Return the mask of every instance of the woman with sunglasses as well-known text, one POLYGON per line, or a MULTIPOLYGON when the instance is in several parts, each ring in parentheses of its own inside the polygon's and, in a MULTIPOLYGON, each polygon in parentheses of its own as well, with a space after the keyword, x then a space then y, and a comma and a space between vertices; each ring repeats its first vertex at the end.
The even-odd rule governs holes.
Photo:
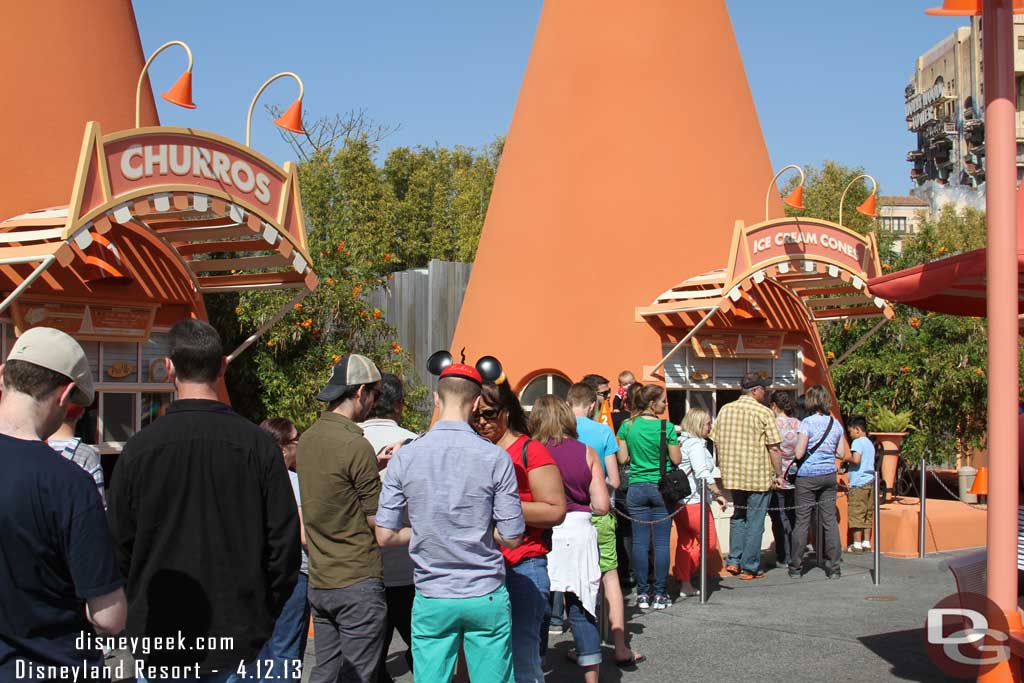
POLYGON ((674 426, 657 417, 667 409, 667 397, 665 389, 658 385, 645 385, 633 398, 632 417, 624 422, 618 432, 620 462, 629 462, 630 468, 627 507, 630 517, 647 523, 633 523, 633 548, 632 559, 637 589, 637 606, 641 609, 663 610, 672 604, 667 592, 670 548, 671 521, 658 487, 662 474, 660 462, 662 431, 665 435, 669 461, 677 467, 681 461, 679 442, 674 426), (650 595, 649 574, 649 558, 652 534, 654 549, 654 595, 650 595))
POLYGON ((542 626, 549 612, 549 585, 547 559, 550 546, 545 540, 545 531, 561 523, 566 515, 566 504, 561 475, 551 453, 540 442, 530 439, 525 413, 507 381, 500 384, 485 382, 482 387, 482 396, 478 408, 471 418, 473 427, 480 435, 507 450, 513 462, 527 528, 522 543, 515 549, 502 548, 507 566, 506 582, 511 604, 511 634, 515 680, 519 683, 542 683, 544 679, 541 663, 542 649, 546 649, 546 638, 541 638, 542 626))
POLYGON ((310 609, 307 597, 308 575, 308 556, 306 550, 306 539, 302 517, 298 476, 295 470, 299 433, 295 425, 288 418, 279 417, 264 420, 259 427, 273 437, 281 450, 291 483, 298 510, 302 556, 300 570, 294 591, 285 604, 277 620, 271 637, 266 643, 257 659, 274 661, 273 671, 283 671, 292 666, 294 660, 303 658, 306 647, 310 609))
POLYGON ((610 509, 610 499, 601 464, 595 450, 578 440, 576 420, 567 403, 552 394, 539 397, 534 405, 529 420, 529 426, 534 438, 544 443, 554 458, 562 477, 566 500, 565 520, 553 529, 552 542, 553 549, 549 557, 548 572, 553 589, 564 593, 576 649, 569 657, 584 668, 584 680, 588 683, 597 683, 602 656, 601 641, 596 619, 596 602, 601 579, 596 529, 591 521, 593 515, 607 515, 610 509))

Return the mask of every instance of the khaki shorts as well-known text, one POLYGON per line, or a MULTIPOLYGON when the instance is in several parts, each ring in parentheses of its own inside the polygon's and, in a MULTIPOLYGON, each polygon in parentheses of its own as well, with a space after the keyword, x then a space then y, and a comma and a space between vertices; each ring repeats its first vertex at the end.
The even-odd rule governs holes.
POLYGON ((592 515, 592 522, 597 532, 600 570, 602 574, 618 567, 616 544, 616 520, 613 511, 605 515, 592 515))
POLYGON ((873 483, 850 489, 848 496, 848 527, 855 529, 865 529, 873 527, 873 483))

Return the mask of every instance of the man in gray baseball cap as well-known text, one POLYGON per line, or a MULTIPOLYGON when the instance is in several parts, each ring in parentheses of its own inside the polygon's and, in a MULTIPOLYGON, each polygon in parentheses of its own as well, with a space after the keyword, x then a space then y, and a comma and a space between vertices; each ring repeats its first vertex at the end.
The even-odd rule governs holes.
POLYGON ((374 536, 375 519, 381 487, 375 451, 357 423, 365 419, 377 398, 382 374, 371 360, 359 354, 347 354, 334 365, 330 379, 315 398, 328 405, 318 420, 301 436, 298 446, 297 463, 309 557, 309 600, 312 607, 317 665, 309 676, 312 683, 341 680, 367 682, 374 680, 382 648, 386 614, 381 554, 374 536))
POLYGON ((81 346, 67 334, 56 329, 40 327, 27 330, 18 338, 1 370, 3 392, 0 398, 0 451, 4 459, 4 476, 0 478, 0 558, 0 592, 4 603, 0 613, 0 680, 15 680, 17 671, 51 666, 64 673, 58 677, 90 678, 101 675, 102 651, 90 645, 79 648, 80 635, 94 630, 115 635, 125 626, 126 597, 101 499, 92 478, 75 464, 57 455, 44 441, 59 428, 70 404, 90 405, 95 394, 89 365, 81 346))

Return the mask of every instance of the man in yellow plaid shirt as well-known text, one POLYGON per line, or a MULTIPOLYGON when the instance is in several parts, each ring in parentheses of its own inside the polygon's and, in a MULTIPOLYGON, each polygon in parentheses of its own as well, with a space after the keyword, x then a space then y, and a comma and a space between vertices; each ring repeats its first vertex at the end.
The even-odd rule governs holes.
POLYGON ((726 570, 744 580, 761 578, 764 574, 760 566, 761 543, 768 506, 775 480, 782 475, 780 443, 781 439, 774 413, 764 404, 771 381, 755 373, 748 373, 741 380, 742 395, 738 400, 723 406, 719 412, 709 436, 714 442, 725 489, 730 489, 734 507, 730 525, 730 548, 726 563, 726 570))

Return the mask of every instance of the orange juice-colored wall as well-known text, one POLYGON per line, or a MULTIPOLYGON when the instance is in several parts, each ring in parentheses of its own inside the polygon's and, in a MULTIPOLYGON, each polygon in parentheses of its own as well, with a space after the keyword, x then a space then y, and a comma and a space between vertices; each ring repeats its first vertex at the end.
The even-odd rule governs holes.
MULTIPOLYGON (((101 0, 77 2, 62 0, 5 3, 4 36, 0 44, 0 61, 4 66, 5 105, 0 108, 0 129, 3 135, 0 154, 0 220, 29 211, 68 204, 81 145, 82 132, 88 120, 100 121, 106 132, 134 127, 136 81, 145 61, 130 0, 101 0)), ((158 125, 158 118, 148 82, 143 85, 142 125, 158 125)))
MULTIPOLYGON (((467 358, 492 353, 500 358, 516 388, 541 368, 555 368, 575 380, 592 371, 614 379, 620 370, 657 362, 661 350, 658 335, 645 324, 634 322, 634 310, 683 278, 726 265, 735 220, 763 221, 763 197, 773 173, 724 0, 684 2, 677 0, 591 0, 584 4, 554 0, 545 3, 502 160, 452 348, 467 347, 467 358)), ((772 212, 782 214, 777 197, 772 212)))

